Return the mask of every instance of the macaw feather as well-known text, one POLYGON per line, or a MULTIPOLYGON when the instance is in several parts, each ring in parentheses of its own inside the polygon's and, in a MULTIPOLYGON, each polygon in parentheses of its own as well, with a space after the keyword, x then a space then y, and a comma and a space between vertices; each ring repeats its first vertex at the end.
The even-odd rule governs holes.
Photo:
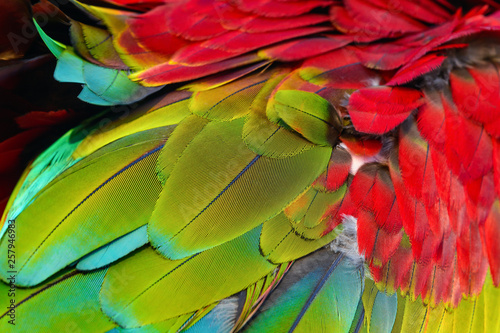
MULTIPOLYGON (((15 322, 16 331, 29 332, 34 327, 47 331, 55 330, 60 331, 78 329, 90 331, 107 331, 112 329, 116 326, 101 310, 99 300, 100 286, 106 273, 106 268, 92 272, 86 273, 71 271, 35 289, 16 289, 16 316, 23 316, 26 320, 15 322), (39 308, 49 306, 51 310, 40 313, 39 308)), ((9 331, 12 326, 7 320, 0 320, 0 328, 4 331, 9 331)), ((9 286, 1 283, 0 288, 7 295, 9 286)), ((1 317, 9 318, 6 311, 1 317)), ((8 298, 4 298, 7 302, 8 298)))
POLYGON ((316 94, 298 90, 294 90, 280 89, 274 94, 273 98, 269 101, 266 114, 270 120, 277 123, 283 122, 288 126, 313 143, 322 146, 335 146, 341 129, 338 116, 333 107, 327 100, 316 94))
POLYGON ((250 107, 257 95, 261 90, 269 78, 269 74, 259 74, 244 77, 240 79, 210 90, 202 91, 194 93, 189 105, 191 112, 207 119, 225 121, 232 120, 244 116, 250 111, 250 107))
POLYGON ((413 110, 423 104, 421 91, 407 88, 382 86, 359 89, 351 95, 347 109, 354 125, 357 130, 367 133, 380 134, 386 133, 402 123, 406 119, 407 119, 413 110))
POLYGON ((54 74, 55 79, 61 82, 67 82, 82 83, 84 86, 79 98, 92 104, 103 105, 129 104, 142 99, 146 96, 159 90, 159 87, 153 88, 143 87, 128 78, 129 71, 121 70, 96 65, 80 57, 74 52, 72 47, 65 46, 62 44, 53 40, 47 35, 43 31, 37 24, 36 26, 39 32, 43 37, 52 53, 58 58, 58 62, 54 74))
POLYGON ((9 211, 8 219, 15 219, 24 208, 31 202, 35 195, 63 171, 78 161, 78 159, 71 158, 74 151, 85 137, 84 131, 81 130, 86 126, 81 126, 78 128, 72 129, 58 140, 44 152, 37 157, 30 166, 25 177, 19 184, 19 190, 15 200, 12 204, 9 211))
POLYGON ((363 287, 362 269, 353 265, 341 255, 336 255, 328 250, 323 249, 303 259, 298 260, 287 273, 275 292, 271 295, 270 302, 273 306, 264 306, 259 309, 254 320, 250 322, 245 332, 310 332, 325 329, 344 332, 348 331, 355 316, 359 299, 362 293, 363 287))
POLYGON ((498 305, 498 301, 499 289, 494 287, 491 277, 488 277, 483 287, 483 291, 479 296, 467 299, 461 301, 457 308, 449 309, 442 303, 435 307, 423 304, 420 299, 412 301, 410 298, 404 298, 398 295, 398 311, 393 331, 402 332, 428 331, 433 332, 483 332, 485 328, 495 330, 500 328, 500 319, 492 312, 498 305))
POLYGON ((79 260, 75 268, 82 271, 92 270, 103 267, 125 256, 140 247, 148 243, 147 230, 147 225, 143 225, 137 229, 125 235, 98 249, 79 260))
POLYGON ((237 318, 238 304, 238 300, 235 296, 221 300, 208 314, 207 314, 191 326, 187 327, 185 331, 187 333, 196 333, 213 332, 230 333, 234 326, 237 318))
POLYGON ((129 71, 120 70, 99 66, 86 61, 76 55, 71 49, 67 49, 60 55, 54 74, 55 79, 61 82, 73 82, 85 84, 79 98, 92 104, 103 105, 129 104, 142 99, 146 96, 159 90, 161 87, 150 88, 141 86, 128 78, 129 71))
POLYGON ((239 317, 234 326, 235 331, 240 329, 246 325, 253 317, 253 316, 263 304, 269 296, 279 284, 294 262, 290 262, 285 264, 281 264, 269 274, 250 286, 239 294, 241 305, 241 299, 244 298, 243 306, 240 306, 241 310, 239 317))
POLYGON ((218 0, 72 0, 70 4, 51 4, 46 0, 30 7, 36 22, 25 21, 30 5, 22 1, 21 7, 6 5, 0 21, 0 57, 9 60, 0 67, 0 90, 7 93, 0 117, 0 208, 5 207, 0 234, 0 291, 10 296, 15 285, 14 301, 0 297, 0 331, 10 329, 11 303, 15 305, 17 326, 21 331, 79 331, 123 333, 180 332, 485 332, 500 330, 498 314, 500 273, 500 114, 497 109, 500 101, 500 6, 496 0, 463 1, 439 0, 218 0), (45 46, 33 43, 37 31, 45 46), (80 94, 65 82, 81 85, 80 94))
POLYGON ((342 186, 337 191, 327 192, 320 191, 312 187, 307 190, 283 210, 284 214, 288 217, 296 233, 307 239, 316 239, 320 238, 334 227, 327 217, 333 206, 341 205, 348 186, 342 186))
POLYGON ((498 243, 494 241, 496 237, 495 235, 499 232, 500 224, 500 206, 498 198, 493 205, 490 214, 485 222, 484 229, 484 241, 490 264, 490 268, 492 277, 496 286, 500 281, 500 273, 498 269, 500 266, 498 263, 500 259, 500 247, 498 243))
POLYGON ((136 327, 157 322, 199 309, 216 301, 229 296, 245 288, 252 283, 266 275, 276 267, 261 256, 258 245, 261 226, 226 243, 183 259, 173 261, 165 258, 149 247, 142 250, 129 258, 111 267, 106 276, 101 292, 102 310, 123 327, 136 327), (165 310, 160 312, 148 311, 149 306, 160 306, 165 310))
POLYGON ((323 7, 329 4, 327 1, 319 0, 296 1, 291 4, 284 4, 270 0, 259 0, 250 2, 242 0, 236 1, 238 9, 245 12, 256 13, 265 17, 287 17, 299 15, 306 13, 315 8, 319 7, 323 7))
POLYGON ((72 40, 72 44, 77 54, 81 55, 85 59, 97 65, 103 66, 116 69, 121 69, 126 70, 128 68, 120 58, 113 45, 113 37, 109 31, 81 23, 77 21, 71 21, 71 25, 70 32, 72 40))
POLYGON ((250 53, 250 54, 231 58, 218 62, 197 66, 185 66, 178 64, 173 64, 166 62, 134 73, 129 76, 133 81, 139 81, 143 86, 150 87, 154 87, 174 83, 183 82, 210 75, 240 67, 253 64, 262 60, 255 54, 250 53))
POLYGON ((417 61, 409 63, 409 64, 402 67, 387 84, 390 86, 395 85, 399 85, 407 83, 418 77, 420 77, 425 74, 440 67, 443 63, 446 57, 433 54, 428 54, 417 61))
POLYGON ((370 1, 356 0, 345 0, 345 6, 352 18, 359 23, 372 21, 385 23, 380 26, 378 33, 390 37, 396 36, 402 33, 421 31, 424 26, 423 24, 404 14, 403 12, 389 11, 385 8, 381 8, 376 5, 369 2, 370 1))
POLYGON ((364 310, 364 315, 366 319, 366 332, 376 333, 392 332, 398 311, 398 299, 397 294, 388 295, 383 292, 379 291, 373 281, 366 278, 364 292, 362 298, 362 302, 364 310))
POLYGON ((75 159, 87 156, 103 146, 132 134, 156 128, 175 125, 191 114, 188 107, 188 101, 191 94, 188 92, 180 91, 177 93, 167 95, 169 96, 155 98, 137 108, 128 107, 124 106, 112 109, 110 114, 110 118, 120 114, 120 117, 104 124, 100 124, 98 128, 90 130, 90 134, 86 136, 72 154, 75 159))
POLYGON ((206 42, 199 44, 194 44, 184 47, 173 56, 172 61, 181 65, 193 64, 196 66, 204 66, 225 60, 275 43, 281 41, 322 32, 328 31, 328 28, 316 27, 307 27, 303 28, 299 28, 282 31, 261 33, 250 33, 235 31, 228 32, 218 37, 213 38, 206 42))
MULTIPOLYGON (((295 231, 289 219, 283 213, 264 223, 261 236, 260 246, 262 254, 271 262, 276 263, 285 263, 289 261, 295 260, 326 245, 336 238, 340 233, 343 227, 339 226, 331 231, 325 232, 322 236, 315 239, 307 239, 295 231)), ((326 228, 321 225, 321 232, 326 228)))
POLYGON ((179 259, 220 244, 238 236, 277 214, 300 193, 310 185, 323 169, 332 149, 318 147, 288 158, 276 159, 258 155, 247 148, 241 136, 245 119, 241 118, 228 122, 208 122, 182 152, 166 181, 152 217, 149 232, 152 243, 162 254, 173 259, 179 259), (240 208, 229 211, 225 209, 228 200, 240 208), (192 176, 188 181, 184 175, 185 168, 192 169, 192 176), (215 154, 204 154, 208 143, 215 154), (263 198, 269 203, 265 206, 258 204, 263 198), (236 219, 241 222, 237 225, 230 223, 236 219), (206 225, 212 226, 210 232, 206 232, 206 225), (204 160, 200 160, 200 154, 204 155, 204 160), (169 226, 167 231, 165 225, 169 226))
POLYGON ((256 153, 256 154, 272 158, 283 158, 292 156, 312 148, 313 144, 288 130, 284 127, 269 121, 266 112, 270 96, 272 96, 277 84, 285 77, 285 73, 278 73, 275 76, 271 77, 262 88, 252 103, 250 113, 247 120, 244 125, 242 135, 247 147, 256 153))
MULTIPOLYGON (((363 88, 367 86, 370 82, 379 80, 378 77, 372 70, 365 68, 356 58, 353 63, 342 64, 342 62, 337 62, 330 68, 326 69, 327 65, 323 62, 320 68, 314 66, 304 68, 300 70, 300 75, 303 79, 320 87, 329 87, 335 89, 345 89, 347 90, 363 88)), ((338 60, 339 54, 334 53, 329 55, 338 60)), ((309 64, 315 64, 320 61, 308 61, 309 64)), ((321 55, 318 60, 322 60, 321 55)))
POLYGON ((259 55, 269 59, 276 59, 282 61, 295 61, 308 58, 337 49, 348 44, 352 41, 350 37, 327 36, 323 37, 319 37, 306 39, 294 40, 282 43, 276 46, 272 46, 259 51, 259 55))
MULTIPOLYGON (((17 245, 26 249, 16 257, 19 265, 16 283, 23 286, 35 285, 84 255, 145 224, 149 219, 161 189, 161 184, 156 175, 154 166, 159 152, 171 130, 167 127, 139 133, 117 141, 96 152, 62 173, 46 186, 16 218, 18 241, 17 245), (98 233, 103 237, 90 237, 98 233)), ((0 252, 7 253, 8 247, 7 238, 3 238, 0 244, 0 252)), ((2 265, 1 277, 7 279, 6 265, 2 265)))

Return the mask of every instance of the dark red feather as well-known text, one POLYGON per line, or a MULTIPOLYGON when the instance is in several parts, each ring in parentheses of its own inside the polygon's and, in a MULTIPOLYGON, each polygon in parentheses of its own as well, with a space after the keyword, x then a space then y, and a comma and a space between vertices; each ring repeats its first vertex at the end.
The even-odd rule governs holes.
POLYGON ((365 133, 382 134, 391 130, 400 124, 418 107, 423 103, 422 93, 418 90, 408 88, 380 86, 378 87, 364 88, 354 92, 351 96, 347 107, 353 123, 357 130, 365 133))

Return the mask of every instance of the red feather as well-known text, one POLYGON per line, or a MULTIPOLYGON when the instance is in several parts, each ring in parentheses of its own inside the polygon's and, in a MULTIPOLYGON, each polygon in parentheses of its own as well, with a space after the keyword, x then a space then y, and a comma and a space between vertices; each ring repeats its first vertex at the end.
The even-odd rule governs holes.
POLYGON ((136 70, 140 70, 146 68, 152 67, 160 63, 166 63, 169 59, 168 55, 162 54, 157 53, 146 49, 137 43, 135 37, 131 34, 130 30, 126 30, 118 36, 117 41, 117 51, 122 57, 125 63, 131 68, 136 70))
POLYGON ((428 218, 429 227, 433 235, 434 235, 440 240, 445 234, 449 234, 451 230, 449 219, 448 211, 446 205, 438 198, 434 203, 426 206, 426 214, 428 218))
POLYGON ((445 128, 445 114, 439 98, 430 98, 430 96, 425 96, 425 102, 419 109, 417 115, 417 123, 418 129, 421 134, 429 143, 433 148, 439 150, 440 152, 444 152, 446 139, 445 128))
POLYGON ((371 262, 378 263, 375 265, 385 264, 396 251, 403 235, 401 219, 394 191, 387 168, 381 166, 376 164, 368 164, 361 167, 356 174, 351 184, 346 198, 342 213, 354 216, 358 218, 358 239, 359 249, 366 257, 367 262, 371 262))
MULTIPOLYGON (((431 151, 431 155, 434 168, 434 174, 436 178, 436 186, 440 198, 451 211, 455 211, 464 208, 465 200, 465 192, 462 184, 459 180, 456 175, 452 173, 448 166, 445 155, 433 149, 431 151)), ((460 221, 452 218, 450 221, 454 226, 454 221, 460 221)), ((458 232, 458 228, 454 228, 455 232, 458 232)))
POLYGON ((500 243, 498 239, 498 235, 500 234, 500 203, 498 198, 492 206, 490 213, 484 224, 483 238, 490 265, 491 272, 495 285, 500 285, 500 243))
POLYGON ((459 115, 454 107, 443 96, 443 103, 446 119, 445 123, 446 129, 446 156, 450 167, 453 171, 463 181, 476 178, 481 177, 490 171, 493 165, 492 158, 492 145, 491 138, 489 138, 483 127, 470 121, 459 115))
POLYGON ((167 63, 161 64, 141 72, 132 75, 132 78, 141 81, 142 84, 148 86, 156 86, 173 83, 187 81, 234 68, 253 63, 261 60, 257 55, 253 54, 246 55, 207 65, 191 67, 180 65, 172 65, 167 63))
POLYGON ((466 205, 469 218, 477 223, 482 223, 488 216, 491 206, 496 198, 493 177, 493 172, 491 172, 480 178, 467 182, 465 186, 466 194, 466 205))
POLYGON ((411 276, 413 265, 414 263, 410 248, 400 246, 396 251, 387 264, 381 267, 373 265, 370 266, 370 271, 376 282, 382 282, 387 289, 392 292, 401 287, 404 293, 408 291, 408 286, 411 276))
POLYGON ((401 12, 410 17, 427 23, 436 24, 443 23, 450 19, 451 15, 434 1, 430 0, 421 0, 417 2, 410 0, 389 1, 379 0, 370 0, 371 3, 386 11, 401 12))
POLYGON ((285 2, 287 1, 264 0, 236 0, 235 3, 238 8, 243 11, 254 13, 267 17, 288 17, 295 16, 306 13, 315 8, 320 7, 326 7, 330 5, 331 1, 311 0, 293 1, 285 2))
POLYGON ((311 57, 337 49, 348 44, 352 41, 352 37, 338 36, 329 36, 325 37, 319 37, 295 40, 277 45, 260 51, 259 53, 270 59, 275 59, 283 61, 294 61, 311 57))
POLYGON ((417 90, 408 88, 380 86, 379 87, 365 88, 358 90, 351 95, 347 109, 354 125, 357 130, 365 133, 382 134, 391 130, 403 122, 411 113, 415 109, 423 103, 421 92, 417 90))
POLYGON ((424 300, 429 297, 428 293, 430 289, 430 285, 431 283, 430 279, 431 273, 433 267, 431 262, 418 262, 415 266, 410 284, 410 287, 414 295, 421 295, 424 300))
POLYGON ((465 69, 453 71, 450 75, 450 82, 453 98, 459 111, 464 115, 482 123, 489 134, 496 137, 500 136, 500 115, 497 111, 497 107, 500 103, 500 75, 498 66, 490 63, 478 68, 465 69))
POLYGON ((498 139, 494 139, 493 141, 492 139, 493 145, 493 153, 494 173, 494 178, 495 186, 497 197, 500 197, 500 142, 498 139))
POLYGON ((427 207, 436 202, 437 192, 433 163, 431 156, 431 149, 429 145, 420 135, 415 123, 412 121, 401 126, 399 142, 399 164, 404 182, 409 193, 419 201, 422 201, 427 207))
POLYGON ((358 228, 357 233, 359 248, 359 252, 364 255, 367 261, 369 262, 374 259, 372 257, 372 252, 374 248, 376 240, 376 236, 378 232, 378 227, 374 221, 373 214, 365 210, 361 210, 357 215, 357 224, 358 228))
POLYGON ((307 80, 313 83, 335 89, 358 89, 370 86, 372 82, 379 80, 379 77, 371 70, 363 66, 359 63, 349 64, 343 66, 334 68, 318 73, 315 69, 314 76, 308 76, 307 80))
POLYGON ((487 260, 485 260, 478 225, 472 222, 457 239, 457 250, 458 276, 459 276, 462 288, 469 293, 473 294, 477 294, 482 286, 487 270, 487 260))
POLYGON ((179 49, 189 44, 189 41, 173 34, 169 25, 168 15, 165 11, 168 6, 160 6, 146 13, 131 19, 128 22, 130 31, 135 39, 130 40, 130 45, 139 44, 148 50, 160 53, 169 57, 179 49))
POLYGON ((187 46, 179 50, 172 58, 172 62, 193 65, 204 65, 227 59, 265 46, 289 39, 327 31, 330 28, 316 27, 306 27, 281 31, 251 34, 246 32, 234 31, 228 32, 218 37, 213 38, 204 42, 187 46))
POLYGON ((374 139, 373 140, 350 137, 344 135, 339 138, 353 154, 368 157, 376 155, 379 153, 382 147, 382 141, 374 139))
POLYGON ((425 28, 425 25, 412 19, 401 12, 393 11, 388 11, 375 6, 368 0, 344 0, 344 4, 353 19, 359 22, 363 22, 363 24, 357 26, 364 30, 375 31, 379 34, 385 37, 394 37, 404 33, 420 31, 425 28))
POLYGON ((369 67, 385 70, 395 69, 404 65, 410 64, 442 44, 448 41, 457 23, 453 21, 451 21, 421 33, 415 33, 399 39, 393 42, 383 43, 379 43, 364 47, 358 48, 358 55, 364 64, 369 67))
POLYGON ((385 36, 377 30, 373 30, 361 29, 358 27, 363 26, 364 22, 361 22, 353 18, 347 10, 342 6, 331 6, 330 11, 330 20, 333 26, 335 26, 338 30, 347 34, 353 35, 356 42, 367 42, 375 40, 385 36))
POLYGON ((264 17, 243 12, 232 6, 225 3, 220 3, 217 8, 217 17, 220 19, 222 26, 228 30, 238 30, 253 33, 286 30, 300 27, 313 25, 325 22, 329 19, 327 15, 319 14, 306 14, 295 17, 292 19, 285 19, 264 17))
POLYGON ((350 154, 342 148, 337 148, 333 150, 329 163, 326 171, 315 180, 313 186, 319 190, 334 191, 341 187, 347 180, 351 166, 352 159, 350 154))
POLYGON ((412 243, 412 248, 414 255, 417 259, 420 256, 421 245, 429 228, 429 227, 426 215, 425 206, 410 195, 401 176, 401 173, 397 159, 394 153, 391 157, 389 166, 390 174, 393 184, 399 210, 403 226, 407 235, 412 243))
POLYGON ((434 54, 430 54, 421 58, 402 67, 387 84, 391 86, 396 85, 400 85, 408 82, 441 66, 446 57, 442 56, 438 56, 434 54))

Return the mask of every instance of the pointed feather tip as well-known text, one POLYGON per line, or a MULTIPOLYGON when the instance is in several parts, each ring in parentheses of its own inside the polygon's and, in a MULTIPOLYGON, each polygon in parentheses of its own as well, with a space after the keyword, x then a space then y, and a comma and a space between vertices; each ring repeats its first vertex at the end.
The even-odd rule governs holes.
POLYGON ((360 266, 364 265, 365 259, 364 255, 359 252, 357 233, 357 218, 350 215, 342 214, 342 223, 343 229, 341 233, 328 245, 332 251, 341 253, 356 266, 360 266))

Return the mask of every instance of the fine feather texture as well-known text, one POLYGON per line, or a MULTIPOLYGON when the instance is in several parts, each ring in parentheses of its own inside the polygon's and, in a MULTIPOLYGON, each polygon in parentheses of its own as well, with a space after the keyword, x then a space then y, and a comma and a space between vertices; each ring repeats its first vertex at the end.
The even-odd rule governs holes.
MULTIPOLYGON (((0 63, 0 93, 7 93, 2 106, 0 144, 0 207, 5 207, 0 245, 0 291, 8 295, 16 285, 14 301, 1 297, 0 330, 9 330, 13 316, 20 331, 161 332, 324 332, 497 332, 500 273, 499 224, 500 167, 499 138, 499 55, 500 6, 497 1, 411 0, 392 1, 372 0, 307 1, 269 0, 204 1, 196 0, 81 0, 62 5, 43 0, 30 8, 37 23, 25 22, 37 36, 26 41, 28 49, 12 39, 11 46, 0 43, 0 55, 12 60, 0 63), (41 78, 50 74, 61 82, 54 88, 41 78), (61 89, 76 82, 76 89, 61 89)), ((4 6, 15 17, 1 22, 17 22, 27 14, 23 8, 4 6)), ((10 28, 0 22, 0 32, 12 37, 10 28)))
POLYGON ((186 313, 194 311, 219 299, 227 297, 247 286, 252 282, 268 274, 275 266, 265 260, 260 254, 258 244, 260 231, 259 227, 227 243, 184 259, 173 261, 166 259, 157 253, 151 248, 146 248, 130 259, 112 267, 105 279, 101 293, 103 311, 115 321, 126 327, 136 327, 165 320, 186 313), (115 281, 123 275, 127 276, 127 293, 121 293, 114 287, 115 281), (154 305, 164 307, 165 311, 161 312, 149 312, 146 307, 154 305), (230 280, 225 277, 232 271, 230 280), (189 276, 189 279, 182 279, 181 276, 189 276), (197 274, 201 271, 205 271, 204 275, 197 274), (199 293, 198 287, 205 292, 199 293), (213 279, 206 279, 209 275, 213 279))
POLYGON ((355 127, 359 131, 376 134, 384 134, 403 122, 410 114, 413 110, 422 104, 420 91, 405 88, 376 87, 372 88, 361 89, 352 94, 347 107, 355 127))
POLYGON ((351 293, 360 293, 362 288, 362 279, 359 271, 342 258, 342 255, 335 256, 328 250, 324 249, 309 257, 309 262, 305 260, 297 261, 271 298, 272 307, 264 307, 259 310, 256 319, 249 323, 248 332, 270 331, 279 332, 307 332, 314 331, 322 327, 332 330, 347 331, 355 314, 357 306, 357 302, 350 303, 347 296, 351 293), (328 317, 337 317, 339 321, 329 321, 328 317))
MULTIPOLYGON (((106 147, 109 152, 101 151, 86 158, 84 162, 66 170, 46 188, 37 197, 16 219, 19 223, 17 231, 21 238, 17 245, 29 249, 17 258, 20 264, 18 275, 18 283, 26 286, 37 284, 57 271, 92 250, 110 241, 143 225, 150 215, 159 192, 159 182, 154 175, 154 159, 163 143, 168 130, 163 129, 144 133, 128 139, 138 139, 138 142, 120 151, 119 156, 108 153, 131 142, 126 140, 118 140, 115 145, 106 147), (109 237, 95 238, 90 241, 74 231, 78 230, 84 235, 92 230, 107 230, 109 237), (141 194, 144 199, 140 201, 134 201, 134 205, 120 205, 115 201, 124 196, 134 197, 141 194), (44 216, 46 223, 31 225, 29 224, 31 214, 44 216), (45 247, 52 242, 52 238, 67 250, 63 253, 56 247, 45 247), (116 224, 117 216, 126 209, 131 213, 121 215, 123 220, 130 223, 116 224), (98 215, 92 208, 100 203, 103 208, 98 215), (74 239, 57 236, 66 232, 73 235, 74 239), (36 227, 36 237, 22 237, 23 234, 33 233, 36 227), (88 227, 83 228, 80 224, 83 219, 88 227), (43 215, 44 211, 52 211, 52 215, 43 215), (92 178, 83 176, 91 171, 92 178), (46 265, 47 256, 51 265, 46 265), (101 196, 107 197, 106 201, 102 200, 101 196), (59 200, 52 201, 55 195, 59 200), (66 200, 69 196, 73 200, 66 200)), ((7 253, 8 247, 6 237, 0 245, 1 251, 7 253)), ((5 269, 0 274, 5 278, 7 274, 5 269)))

